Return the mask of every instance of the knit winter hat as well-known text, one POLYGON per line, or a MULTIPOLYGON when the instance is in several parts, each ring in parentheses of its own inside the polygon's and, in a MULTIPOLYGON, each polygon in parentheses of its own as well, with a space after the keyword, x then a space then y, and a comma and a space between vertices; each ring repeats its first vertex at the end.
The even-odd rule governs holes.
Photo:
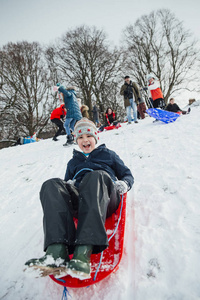
POLYGON ((157 77, 152 73, 151 73, 147 75, 147 80, 148 82, 151 78, 152 80, 152 78, 157 80, 157 77))
POLYGON ((82 118, 81 120, 76 123, 74 130, 74 138, 76 143, 77 141, 77 140, 81 135, 85 134, 89 134, 95 138, 97 144, 99 138, 98 135, 98 131, 94 123, 88 119, 86 118, 82 118))

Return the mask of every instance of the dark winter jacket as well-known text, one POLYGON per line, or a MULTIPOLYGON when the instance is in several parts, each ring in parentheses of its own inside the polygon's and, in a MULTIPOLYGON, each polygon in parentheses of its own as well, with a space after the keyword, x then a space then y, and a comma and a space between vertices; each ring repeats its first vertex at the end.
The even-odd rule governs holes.
POLYGON ((131 81, 130 80, 130 84, 129 84, 125 82, 123 86, 121 87, 120 94, 124 96, 124 104, 125 108, 129 106, 130 106, 130 104, 129 99, 133 99, 133 94, 135 99, 136 104, 140 103, 139 102, 139 98, 141 98, 140 92, 138 87, 137 84, 131 81))
POLYGON ((181 110, 177 104, 175 103, 173 104, 169 103, 166 108, 167 111, 176 112, 181 111, 181 110))
MULTIPOLYGON (((107 172, 115 182, 118 178, 118 180, 122 180, 126 182, 130 190, 133 184, 134 180, 131 172, 129 168, 125 166, 124 162, 120 158, 115 152, 106 148, 105 144, 102 144, 90 153, 89 157, 87 157, 81 152, 74 149, 73 153, 73 157, 68 163, 66 172, 64 180, 67 181, 75 176, 77 172, 85 168, 88 168, 94 170, 103 170, 107 172)), ((86 170, 80 172, 77 176, 75 186, 78 187, 85 174, 90 171, 86 170)))
POLYGON ((92 113, 93 111, 93 117, 94 121, 99 121, 99 112, 98 114, 99 110, 98 108, 95 104, 93 107, 92 113))
POLYGON ((65 106, 67 111, 66 119, 67 118, 72 118, 76 120, 80 120, 82 117, 81 113, 76 96, 76 92, 73 90, 67 90, 63 87, 61 85, 58 89, 59 92, 63 93, 65 106))

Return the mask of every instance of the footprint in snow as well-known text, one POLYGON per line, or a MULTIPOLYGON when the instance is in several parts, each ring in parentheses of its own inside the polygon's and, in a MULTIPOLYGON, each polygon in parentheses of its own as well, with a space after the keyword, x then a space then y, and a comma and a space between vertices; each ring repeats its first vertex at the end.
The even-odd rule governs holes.
POLYGON ((149 265, 149 269, 147 273, 147 277, 150 278, 156 278, 157 275, 161 268, 160 269, 160 265, 159 262, 157 258, 152 258, 151 260, 150 258, 149 265))

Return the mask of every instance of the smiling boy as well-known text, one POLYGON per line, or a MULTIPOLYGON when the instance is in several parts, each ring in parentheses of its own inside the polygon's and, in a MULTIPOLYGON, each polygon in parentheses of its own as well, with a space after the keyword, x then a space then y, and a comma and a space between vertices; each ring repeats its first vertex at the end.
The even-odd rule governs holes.
POLYGON ((114 151, 108 149, 104 144, 96 148, 98 140, 98 133, 95 124, 85 117, 76 123, 74 131, 74 137, 81 151, 73 150, 73 157, 68 163, 64 181, 58 178, 48 180, 43 184, 40 195, 42 205, 44 214, 43 224, 44 228, 44 250, 47 253, 39 259, 32 259, 25 263, 28 266, 44 270, 46 275, 53 274, 56 269, 60 267, 65 267, 67 273, 74 277, 79 277, 80 272, 84 278, 90 277, 90 257, 92 253, 99 253, 108 247, 108 240, 104 224, 107 217, 111 216, 118 208, 120 201, 120 194, 124 194, 132 187, 134 179, 129 169, 114 151), (76 230, 73 220, 74 216, 78 218, 78 225, 76 230), (70 260, 68 255, 73 253, 73 258, 70 260))

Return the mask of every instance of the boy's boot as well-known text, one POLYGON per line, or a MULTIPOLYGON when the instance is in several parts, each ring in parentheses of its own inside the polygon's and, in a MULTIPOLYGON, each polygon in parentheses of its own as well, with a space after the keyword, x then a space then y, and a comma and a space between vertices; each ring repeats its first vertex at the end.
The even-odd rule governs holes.
POLYGON ((53 244, 48 246, 46 253, 43 257, 36 259, 36 258, 28 260, 25 264, 25 265, 29 267, 33 267, 35 269, 39 269, 44 273, 41 275, 46 276, 54 273, 55 270, 58 270, 58 268, 65 267, 69 261, 69 257, 68 250, 67 246, 64 244, 53 244))
POLYGON ((54 141, 58 141, 57 137, 55 135, 53 138, 54 141))
POLYGON ((73 257, 68 264, 68 269, 69 269, 73 272, 70 272, 71 275, 75 277, 77 277, 74 275, 78 274, 83 273, 83 276, 88 277, 90 277, 91 268, 90 267, 90 258, 92 253, 93 247, 92 245, 77 245, 75 248, 74 254, 73 257), (72 273, 74 274, 71 274, 72 273))

